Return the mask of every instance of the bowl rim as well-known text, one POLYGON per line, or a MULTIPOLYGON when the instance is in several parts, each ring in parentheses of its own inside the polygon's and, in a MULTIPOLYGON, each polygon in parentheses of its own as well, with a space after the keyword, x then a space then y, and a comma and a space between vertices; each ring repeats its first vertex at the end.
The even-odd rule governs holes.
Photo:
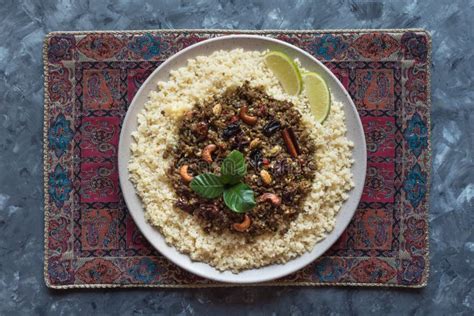
MULTIPOLYGON (((302 49, 281 40, 265 36, 249 34, 234 34, 221 36, 208 39, 189 46, 169 57, 154 70, 142 84, 132 100, 123 121, 119 139, 118 154, 119 183, 127 209, 143 235, 152 246, 166 258, 181 268, 201 277, 215 281, 239 284, 250 284, 270 281, 286 276, 307 266, 323 255, 339 238, 349 224, 353 217, 361 198, 366 176, 367 158, 365 137, 361 120, 356 107, 348 92, 337 78, 324 64, 302 49), (347 217, 344 223, 338 223, 337 218, 341 213, 342 209, 349 199, 344 201, 336 217, 336 223, 333 229, 321 240, 316 243, 310 251, 291 259, 283 264, 274 264, 258 268, 254 268, 235 273, 228 271, 222 272, 206 263, 191 260, 188 254, 180 253, 174 246, 167 243, 159 230, 155 228, 144 219, 144 210, 142 202, 129 178, 128 165, 130 154, 130 146, 123 149, 126 137, 131 138, 132 131, 126 131, 125 125, 132 119, 136 120, 136 116, 132 117, 132 110, 140 105, 143 110, 144 104, 138 104, 138 98, 161 70, 190 51, 202 46, 219 41, 232 40, 232 39, 243 40, 262 40, 270 43, 276 43, 305 56, 320 67, 332 78, 347 100, 356 117, 355 128, 362 132, 358 146, 363 147, 361 161, 362 173, 361 184, 362 188, 355 187, 347 194, 354 196, 355 205, 349 213, 344 213, 347 217), (251 278, 238 278, 247 271, 258 271, 273 266, 281 267, 282 272, 268 276, 259 274, 251 278), (161 238, 165 248, 156 246, 157 241, 146 233, 151 227, 161 238), (126 197, 132 194, 139 198, 140 211, 135 210, 136 206, 131 204, 130 199, 126 197), (207 266, 216 272, 210 275, 201 271, 199 266, 207 266), (318 245, 330 239, 329 243, 319 250, 319 254, 312 255, 318 245), (131 184, 134 189, 132 193, 126 191, 127 184, 131 184), (191 263, 180 260, 183 256, 188 257, 191 263), (309 258, 295 264, 294 262, 305 256, 309 258), (171 253, 178 252, 178 258, 173 257, 171 253), (293 263, 293 267, 288 267, 293 263)), ((354 157, 354 148, 352 152, 354 157)), ((230 47, 234 49, 238 47, 230 47)))

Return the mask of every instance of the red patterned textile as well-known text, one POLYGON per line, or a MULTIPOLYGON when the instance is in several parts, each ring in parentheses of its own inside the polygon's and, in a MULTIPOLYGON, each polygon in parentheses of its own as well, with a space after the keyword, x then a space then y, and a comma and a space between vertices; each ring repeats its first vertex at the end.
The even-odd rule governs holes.
MULTIPOLYGON (((247 31, 169 31, 78 33, 51 33, 45 39, 45 278, 47 285, 54 288, 148 286, 167 287, 226 286, 193 275, 175 266, 158 253, 146 242, 128 213, 118 184, 117 149, 121 124, 128 107, 139 87, 153 70, 168 57, 196 42, 231 33, 247 33, 247 31)), ((277 285, 369 285, 419 287, 426 285, 429 266, 428 257, 428 225, 427 221, 430 166, 430 102, 429 98, 430 36, 422 30, 376 30, 370 31, 264 31, 252 32, 286 41, 307 51, 327 65, 347 88, 359 111, 367 139, 368 161, 367 178, 361 202, 353 220, 336 244, 321 258, 296 273, 271 283, 277 285)))

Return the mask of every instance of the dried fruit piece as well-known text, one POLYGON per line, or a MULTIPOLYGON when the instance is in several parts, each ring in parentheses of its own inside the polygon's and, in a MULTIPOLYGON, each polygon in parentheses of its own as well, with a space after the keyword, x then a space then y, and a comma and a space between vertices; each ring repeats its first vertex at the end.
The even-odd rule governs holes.
POLYGON ((281 126, 280 122, 277 120, 272 120, 266 124, 263 128, 263 131, 262 131, 265 136, 269 137, 279 130, 281 126))
POLYGON ((199 140, 203 140, 207 138, 208 132, 208 124, 205 122, 200 122, 196 124, 195 124, 193 128, 194 133, 199 140))
POLYGON ((238 120, 239 122, 239 116, 235 115, 233 115, 229 120, 229 124, 236 123, 238 120))
POLYGON ((238 123, 231 123, 233 124, 229 124, 224 130, 222 136, 224 139, 228 139, 236 135, 241 132, 240 124, 238 123))
POLYGON ((252 167, 256 170, 259 170, 262 164, 262 159, 263 159, 261 150, 257 148, 258 149, 253 150, 249 155, 249 162, 252 167))

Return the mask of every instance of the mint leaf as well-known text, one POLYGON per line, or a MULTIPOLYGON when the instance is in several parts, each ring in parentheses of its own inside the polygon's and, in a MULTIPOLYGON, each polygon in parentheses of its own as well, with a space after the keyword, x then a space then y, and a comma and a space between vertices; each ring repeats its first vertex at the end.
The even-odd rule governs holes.
POLYGON ((215 198, 221 195, 224 189, 224 187, 220 180, 220 179, 217 175, 210 173, 204 173, 193 178, 190 184, 191 189, 202 197, 212 199, 210 198, 215 198))
POLYGON ((230 188, 225 190, 223 195, 225 204, 233 211, 238 213, 242 213, 247 211, 254 207, 256 204, 254 196, 254 193, 249 186, 243 183, 238 183, 230 188))
POLYGON ((224 202, 228 208, 235 212, 242 213, 251 209, 256 205, 254 193, 248 185, 240 182, 247 172, 247 168, 243 154, 235 149, 225 158, 221 165, 221 177, 211 173, 207 173, 199 175, 192 180, 190 184, 190 188, 202 197, 211 199, 219 197, 223 192, 224 202))
POLYGON ((221 179, 224 184, 235 184, 239 182, 245 175, 247 171, 247 166, 246 168, 245 160, 243 155, 240 151, 234 150, 222 161, 221 167, 221 179))

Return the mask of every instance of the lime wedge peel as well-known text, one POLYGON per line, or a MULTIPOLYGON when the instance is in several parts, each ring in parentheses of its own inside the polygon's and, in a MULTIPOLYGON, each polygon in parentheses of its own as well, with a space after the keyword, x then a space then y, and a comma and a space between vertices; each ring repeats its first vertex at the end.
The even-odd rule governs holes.
POLYGON ((264 61, 267 66, 275 75, 279 81, 283 88, 286 93, 290 95, 295 96, 299 95, 302 89, 302 78, 298 67, 294 61, 289 58, 286 54, 277 51, 273 51, 268 53, 264 56, 264 61))
POLYGON ((293 96, 297 96, 303 91, 308 100, 310 110, 316 120, 322 124, 326 119, 330 111, 331 101, 330 91, 325 82, 317 73, 305 71, 301 72, 297 64, 284 53, 276 51, 271 51, 264 56, 264 62, 277 78, 286 93, 293 96))
POLYGON ((331 103, 331 98, 329 89, 326 84, 324 80, 316 73, 312 72, 307 72, 302 75, 302 79, 304 84, 304 88, 303 92, 308 99, 309 104, 311 112, 314 116, 318 122, 323 123, 326 119, 330 111, 331 103))

